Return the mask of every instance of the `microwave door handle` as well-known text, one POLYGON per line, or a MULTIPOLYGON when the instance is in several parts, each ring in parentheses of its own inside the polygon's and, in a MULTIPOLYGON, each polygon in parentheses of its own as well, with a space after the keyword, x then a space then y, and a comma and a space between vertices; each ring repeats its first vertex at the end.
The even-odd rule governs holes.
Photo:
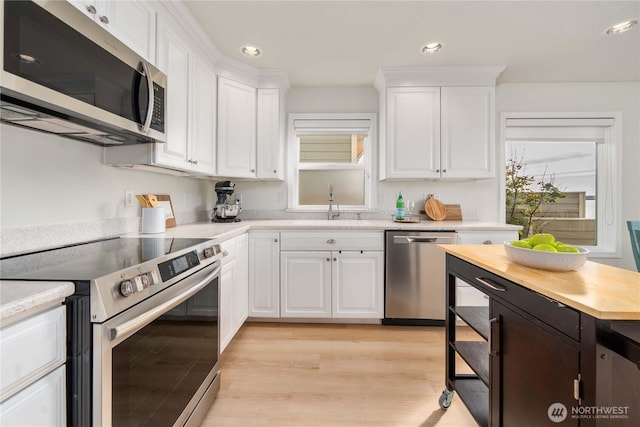
POLYGON ((110 341, 113 341, 122 336, 127 336, 150 323, 161 315, 190 298, 208 285, 213 278, 220 273, 221 268, 219 265, 196 285, 185 292, 159 305, 139 316, 110 329, 109 334, 110 341))
POLYGON ((141 129, 142 133, 148 133, 150 128, 153 115, 155 101, 155 97, 153 91, 153 83, 149 66, 148 62, 142 60, 141 64, 143 69, 144 74, 146 77, 148 92, 148 99, 149 97, 148 107, 143 125, 141 129))

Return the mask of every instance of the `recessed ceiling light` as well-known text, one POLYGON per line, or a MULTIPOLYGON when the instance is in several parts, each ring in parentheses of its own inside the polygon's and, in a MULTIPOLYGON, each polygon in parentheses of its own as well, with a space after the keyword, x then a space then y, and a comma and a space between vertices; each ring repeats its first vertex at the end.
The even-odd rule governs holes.
POLYGON ((628 20, 611 26, 605 30, 605 35, 614 35, 619 34, 625 32, 629 30, 638 24, 638 19, 631 19, 633 20, 628 20))
POLYGON ((430 42, 432 43, 425 44, 420 50, 423 55, 429 55, 434 54, 440 51, 443 47, 441 43, 439 42, 430 42))
POLYGON ((262 53, 261 49, 259 47, 252 45, 245 45, 241 47, 241 53, 245 56, 252 58, 260 56, 262 53))

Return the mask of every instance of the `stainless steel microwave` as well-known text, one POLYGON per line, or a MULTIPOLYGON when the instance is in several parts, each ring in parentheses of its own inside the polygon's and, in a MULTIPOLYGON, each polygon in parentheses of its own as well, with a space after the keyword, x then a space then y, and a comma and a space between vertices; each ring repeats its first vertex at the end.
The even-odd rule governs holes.
POLYGON ((2 48, 2 66, 0 82, 0 119, 4 122, 98 144, 105 146, 166 141, 165 105, 166 99, 166 76, 160 71, 66 1, 1 1, 0 16, 4 28, 0 32, 0 44, 2 48))

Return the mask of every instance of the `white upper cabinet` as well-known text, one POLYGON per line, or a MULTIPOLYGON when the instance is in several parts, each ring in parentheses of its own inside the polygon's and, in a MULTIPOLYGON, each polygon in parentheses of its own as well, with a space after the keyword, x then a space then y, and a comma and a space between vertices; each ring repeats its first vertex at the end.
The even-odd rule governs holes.
POLYGON ((284 180, 284 128, 284 115, 281 106, 280 90, 276 88, 269 89, 257 89, 257 178, 268 180, 284 180))
POLYGON ((494 159, 495 154, 494 121, 494 89, 490 87, 441 87, 441 149, 440 162, 441 176, 447 178, 486 178, 495 176, 494 159))
POLYGON ((438 178, 440 174, 440 87, 426 87, 406 88, 387 88, 387 102, 386 107, 387 123, 386 165, 388 178, 438 178))
POLYGON ((222 77, 218 77, 218 172, 220 176, 240 178, 256 178, 256 88, 222 77))
POLYGON ((205 61, 201 60, 196 56, 192 56, 192 76, 190 88, 191 102, 191 118, 189 138, 189 155, 187 160, 190 164, 190 170, 215 176, 216 170, 216 117, 217 87, 215 70, 205 61))
POLYGON ((427 179, 468 179, 489 178, 495 176, 495 80, 505 67, 434 67, 430 68, 412 68, 384 69, 379 73, 376 86, 380 94, 381 127, 380 140, 380 180, 427 179))
POLYGON ((133 50, 151 62, 155 63, 156 19, 156 14, 149 2, 133 0, 123 1, 101 0, 69 0, 70 3, 87 15, 133 50))
POLYGON ((216 76, 214 68, 204 59, 199 51, 192 48, 187 40, 169 19, 160 19, 158 26, 158 67, 167 74, 167 101, 166 105, 167 127, 167 143, 156 144, 155 162, 180 170, 215 175, 216 109, 216 76))
POLYGON ((167 74, 166 103, 165 107, 166 117, 166 129, 167 141, 162 144, 157 144, 157 162, 182 169, 188 160, 188 145, 189 103, 188 97, 189 91, 189 64, 190 50, 187 43, 179 34, 169 20, 162 19, 158 20, 158 67, 167 74))

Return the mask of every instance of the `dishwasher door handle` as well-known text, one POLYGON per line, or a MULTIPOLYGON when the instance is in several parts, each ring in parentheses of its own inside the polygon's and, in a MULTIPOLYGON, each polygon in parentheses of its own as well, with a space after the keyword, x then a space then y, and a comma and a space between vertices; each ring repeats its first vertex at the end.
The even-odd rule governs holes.
POLYGON ((429 243, 433 244, 438 243, 447 243, 452 241, 452 237, 430 237, 408 236, 393 236, 393 243, 405 244, 410 243, 429 243))

